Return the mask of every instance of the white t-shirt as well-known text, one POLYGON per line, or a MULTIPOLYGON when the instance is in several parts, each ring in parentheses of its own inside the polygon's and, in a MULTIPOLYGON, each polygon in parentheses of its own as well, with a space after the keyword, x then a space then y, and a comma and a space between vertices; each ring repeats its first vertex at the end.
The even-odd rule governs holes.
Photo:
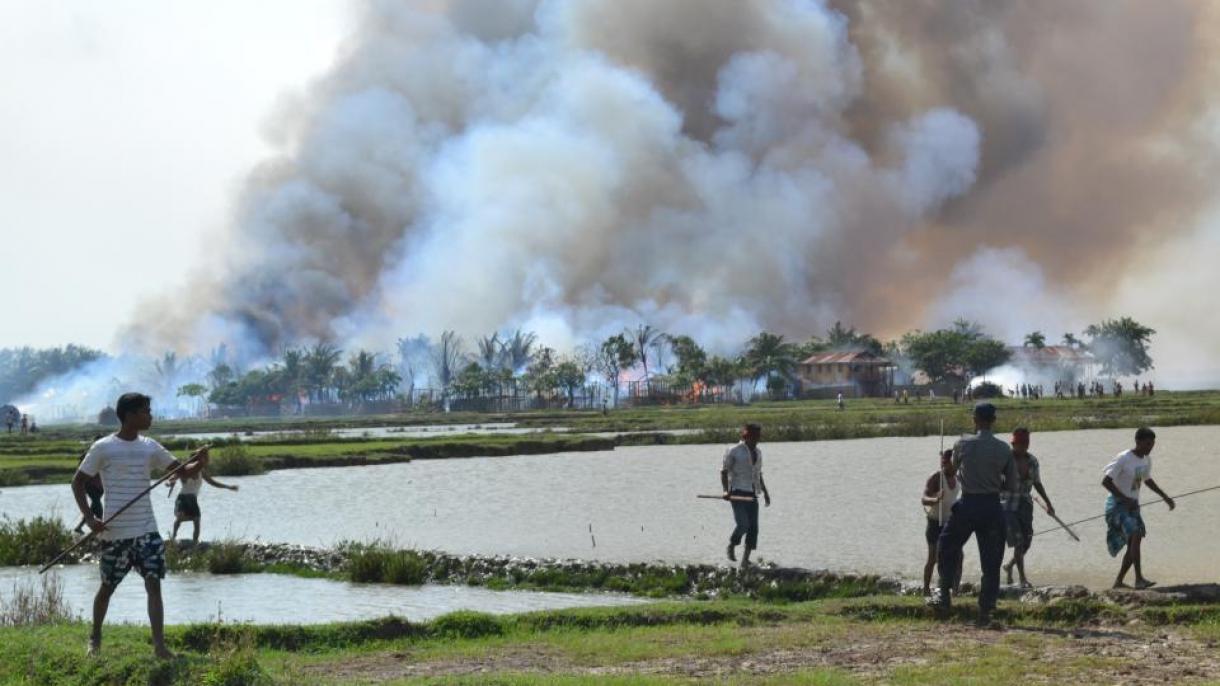
POLYGON ((203 481, 201 477, 196 477, 194 478, 188 478, 180 480, 180 484, 181 488, 180 493, 182 495, 197 495, 201 489, 203 481))
POLYGON ((747 445, 743 441, 726 451, 723 461, 723 469, 727 471, 730 490, 735 490, 753 493, 759 493, 762 470, 762 454, 760 448, 754 448, 758 459, 751 464, 751 454, 747 445))
MULTIPOLYGON (((104 519, 131 502, 138 494, 149 486, 150 476, 154 470, 164 470, 176 464, 177 460, 155 440, 142 436, 130 441, 124 440, 113 434, 93 443, 79 467, 80 472, 90 477, 100 473, 104 488, 104 519)), ((111 522, 99 536, 104 540, 117 540, 137 537, 158 530, 148 494, 144 494, 129 508, 111 522)))
POLYGON ((1103 469, 1103 476, 1111 477, 1111 479, 1121 494, 1138 501, 1142 483, 1150 477, 1151 469, 1151 455, 1140 458, 1131 449, 1119 454, 1118 456, 1103 469))

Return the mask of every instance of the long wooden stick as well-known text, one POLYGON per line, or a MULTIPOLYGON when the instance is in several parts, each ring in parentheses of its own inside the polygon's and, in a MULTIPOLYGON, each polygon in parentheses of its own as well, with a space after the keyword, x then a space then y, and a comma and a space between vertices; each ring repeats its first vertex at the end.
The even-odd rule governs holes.
POLYGON ((1056 515, 1050 512, 1049 507, 1040 498, 1036 496, 1031 496, 1034 501, 1072 537, 1075 541, 1080 542, 1081 539, 1078 536, 1068 525, 1056 515))
POLYGON ((193 462, 197 460, 201 452, 211 446, 204 446, 193 453, 186 461, 179 464, 156 481, 103 521, 103 529, 93 530, 56 556, 39 570, 39 574, 45 573, 49 569, 74 550, 95 538, 107 525, 151 491, 168 479, 173 476, 193 462))
POLYGON ((748 496, 730 496, 726 497, 722 495, 697 495, 696 497, 700 499, 709 499, 724 500, 740 502, 757 502, 757 498, 748 496))

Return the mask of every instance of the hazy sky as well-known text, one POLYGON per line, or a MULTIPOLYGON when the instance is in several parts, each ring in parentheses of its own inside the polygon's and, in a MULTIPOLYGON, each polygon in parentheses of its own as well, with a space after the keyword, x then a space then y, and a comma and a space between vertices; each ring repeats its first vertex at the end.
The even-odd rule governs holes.
POLYGON ((47 346, 75 342, 108 349, 139 295, 181 287, 184 268, 200 264, 207 232, 222 225, 241 176, 268 152, 263 129, 280 98, 292 96, 333 61, 341 39, 352 29, 354 14, 351 0, 283 0, 183 2, 60 0, 5 0, 0 3, 0 275, 7 310, 0 319, 0 347, 20 345, 47 346))

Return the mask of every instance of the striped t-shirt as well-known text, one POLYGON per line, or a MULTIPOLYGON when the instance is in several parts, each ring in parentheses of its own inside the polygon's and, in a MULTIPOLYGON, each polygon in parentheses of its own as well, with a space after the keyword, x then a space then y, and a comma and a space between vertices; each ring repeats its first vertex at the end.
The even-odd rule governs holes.
MULTIPOLYGON (((155 440, 142 436, 130 441, 119 438, 116 433, 93 442, 78 470, 89 477, 100 473, 105 491, 104 502, 104 518, 121 509, 149 486, 150 476, 154 470, 164 470, 176 464, 176 459, 155 440)), ((137 537, 158 530, 148 494, 144 494, 138 501, 107 525, 99 537, 105 540, 117 540, 137 537)))

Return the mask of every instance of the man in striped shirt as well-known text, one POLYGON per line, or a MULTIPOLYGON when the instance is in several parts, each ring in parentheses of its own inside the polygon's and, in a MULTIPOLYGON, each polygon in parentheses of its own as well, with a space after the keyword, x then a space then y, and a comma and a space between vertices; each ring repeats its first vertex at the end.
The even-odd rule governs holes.
MULTIPOLYGON (((164 543, 160 537, 147 491, 150 475, 156 472, 180 467, 180 463, 159 443, 139 434, 152 425, 151 398, 140 393, 125 393, 116 402, 116 413, 122 424, 118 432, 95 441, 83 459, 72 482, 73 495, 88 527, 98 532, 102 545, 100 560, 101 584, 93 603, 93 622, 88 653, 95 655, 100 650, 102 625, 114 590, 132 567, 143 577, 148 598, 148 610, 155 653, 160 659, 173 657, 163 641, 163 607, 160 583, 166 572, 164 543), (103 514, 114 519, 105 523, 90 510, 86 498, 86 483, 99 473, 105 490, 103 514), (120 515, 112 515, 130 504, 120 515)), ((179 471, 184 478, 194 477, 207 465, 208 457, 206 447, 197 452, 198 459, 179 471)))

